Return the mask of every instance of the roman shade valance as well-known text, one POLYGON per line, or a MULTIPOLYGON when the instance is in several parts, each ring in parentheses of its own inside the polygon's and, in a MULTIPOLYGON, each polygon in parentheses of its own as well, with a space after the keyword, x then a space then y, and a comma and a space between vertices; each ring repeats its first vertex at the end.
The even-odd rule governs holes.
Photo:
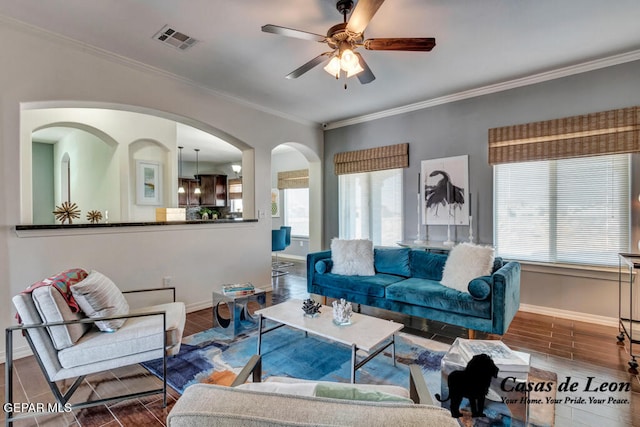
POLYGON ((286 189, 305 188, 309 188, 309 173, 308 169, 301 169, 303 170, 298 170, 278 172, 278 189, 281 190, 286 189))
POLYGON ((488 138, 489 164, 495 164, 543 160, 549 160, 578 157, 638 152, 640 148, 640 106, 632 107, 565 118, 489 129, 488 138))
POLYGON ((408 143, 393 145, 355 151, 338 153, 334 155, 334 170, 336 175, 367 172, 389 169, 404 168, 409 166, 408 143))
POLYGON ((240 178, 232 178, 234 179, 229 179, 228 183, 229 187, 229 199, 242 199, 242 179, 240 178))

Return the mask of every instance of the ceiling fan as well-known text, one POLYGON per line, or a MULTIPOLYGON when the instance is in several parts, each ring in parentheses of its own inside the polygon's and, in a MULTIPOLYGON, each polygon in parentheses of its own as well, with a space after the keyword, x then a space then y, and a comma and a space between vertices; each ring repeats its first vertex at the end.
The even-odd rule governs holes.
POLYGON ((364 30, 379 8, 385 0, 358 0, 354 9, 352 0, 337 0, 336 9, 343 15, 344 22, 333 26, 329 29, 326 36, 270 24, 262 26, 262 31, 307 40, 326 43, 332 50, 319 55, 287 75, 287 79, 295 79, 320 64, 329 61, 324 68, 328 73, 338 78, 343 74, 348 78, 356 74, 361 84, 366 84, 375 80, 375 76, 360 53, 354 51, 359 47, 369 50, 420 51, 427 52, 432 50, 435 45, 435 38, 380 38, 364 39, 364 30), (350 12, 351 16, 347 19, 350 12))

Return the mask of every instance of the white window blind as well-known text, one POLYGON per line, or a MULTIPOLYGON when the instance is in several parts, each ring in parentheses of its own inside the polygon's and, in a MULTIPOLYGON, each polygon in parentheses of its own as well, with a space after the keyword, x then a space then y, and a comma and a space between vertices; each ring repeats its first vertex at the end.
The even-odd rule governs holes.
POLYGON ((402 239, 403 217, 402 204, 402 169, 389 169, 380 171, 339 175, 339 237, 345 239, 371 239, 375 245, 391 246, 402 239))
POLYGON ((630 217, 630 154, 619 154, 546 161, 499 164, 494 167, 494 240, 496 254, 505 258, 543 262, 614 266, 618 264, 618 252, 629 251, 630 217))
POLYGON ((291 227, 291 235, 298 237, 309 237, 309 188, 289 188, 284 190, 284 224, 291 227))

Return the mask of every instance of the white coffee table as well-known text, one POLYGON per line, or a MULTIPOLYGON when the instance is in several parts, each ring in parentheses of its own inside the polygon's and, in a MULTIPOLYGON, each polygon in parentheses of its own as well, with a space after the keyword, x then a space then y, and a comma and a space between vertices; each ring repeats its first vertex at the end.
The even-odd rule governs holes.
POLYGON ((320 314, 316 317, 305 317, 302 308, 303 301, 293 299, 280 304, 261 309, 255 312, 258 316, 258 325, 259 333, 258 338, 257 353, 261 354, 262 335, 279 328, 283 326, 287 326, 331 340, 351 347, 352 354, 351 373, 351 383, 355 383, 355 372, 374 357, 390 346, 392 347, 392 359, 395 367, 395 333, 403 328, 402 324, 357 313, 353 314, 350 325, 338 326, 333 321, 332 306, 322 306, 320 314), (364 359, 358 362, 356 354, 359 349, 369 353, 364 359), (264 318, 277 323, 277 325, 264 330, 264 318))

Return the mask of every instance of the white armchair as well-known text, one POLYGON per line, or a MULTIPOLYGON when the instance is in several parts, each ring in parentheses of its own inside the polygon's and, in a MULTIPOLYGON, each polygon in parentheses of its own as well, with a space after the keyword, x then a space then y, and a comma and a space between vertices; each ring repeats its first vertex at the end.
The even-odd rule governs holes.
MULTIPOLYGON (((44 286, 13 296, 13 302, 22 324, 6 329, 5 402, 13 402, 13 332, 22 331, 58 403, 64 407, 86 375, 156 359, 163 359, 163 384, 161 388, 69 405, 76 409, 159 393, 163 393, 163 406, 166 406, 166 379, 167 357, 178 353, 180 346, 186 318, 185 305, 181 302, 175 302, 175 288, 161 288, 119 292, 113 283, 100 274, 98 282, 90 279, 97 277, 93 272, 78 283, 63 284, 62 288, 73 291, 85 313, 89 312, 82 305, 92 298, 107 305, 106 309, 93 311, 88 318, 84 313, 73 313, 63 292, 53 286, 44 286), (168 292, 172 292, 173 301, 130 311, 126 302, 124 307, 113 310, 112 295, 125 301, 122 294, 137 292, 168 292), (55 382, 76 377, 72 385, 63 393, 55 382), (102 295, 103 289, 110 289, 111 296, 102 295), (86 294, 76 293, 75 289, 84 289, 86 294), (89 293, 84 284, 92 285, 89 293), (103 329, 98 330, 96 323, 103 329)), ((23 417, 6 413, 6 426, 23 417)))

